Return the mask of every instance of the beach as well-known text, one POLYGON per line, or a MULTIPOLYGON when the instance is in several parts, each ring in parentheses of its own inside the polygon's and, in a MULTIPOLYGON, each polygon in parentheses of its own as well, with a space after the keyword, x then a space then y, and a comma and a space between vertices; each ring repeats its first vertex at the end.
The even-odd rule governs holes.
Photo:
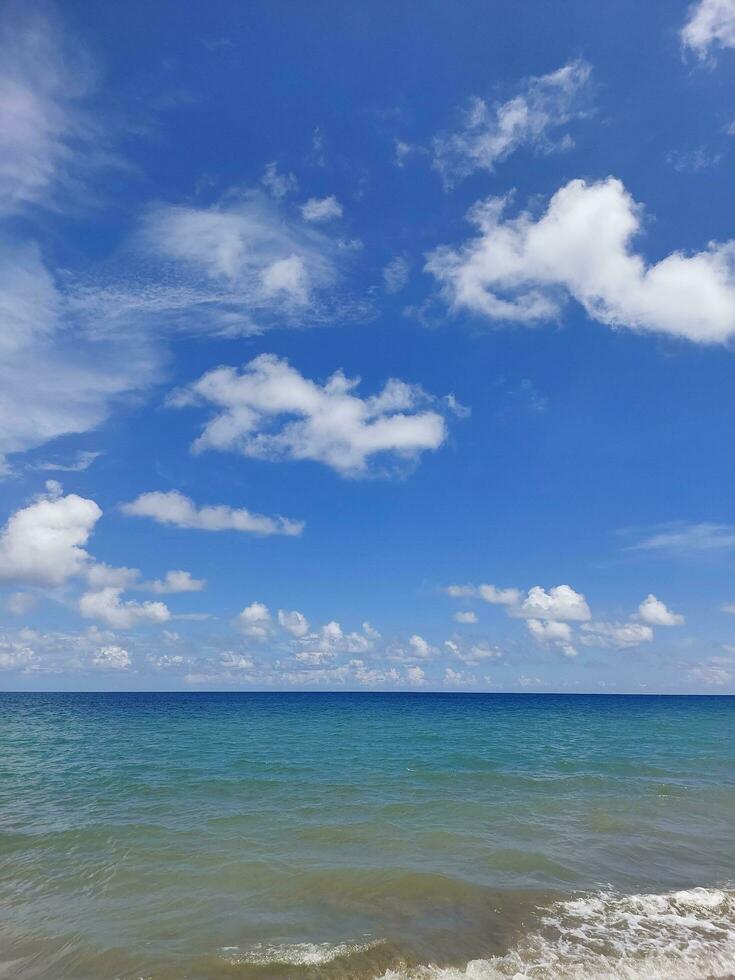
POLYGON ((519 695, 303 694, 5 694, 0 696, 0 972, 2 978, 316 978, 544 978, 725 977, 735 972, 735 858, 731 845, 735 792, 735 705, 730 698, 519 695))

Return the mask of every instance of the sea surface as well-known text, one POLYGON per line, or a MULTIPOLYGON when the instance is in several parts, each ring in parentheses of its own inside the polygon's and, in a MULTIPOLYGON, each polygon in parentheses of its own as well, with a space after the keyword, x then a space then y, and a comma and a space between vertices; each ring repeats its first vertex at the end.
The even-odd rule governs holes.
POLYGON ((0 694, 0 978, 11 980, 290 978, 383 978, 387 980, 489 980, 496 978, 699 978, 735 976, 735 697, 603 697, 598 695, 198 694, 0 694))

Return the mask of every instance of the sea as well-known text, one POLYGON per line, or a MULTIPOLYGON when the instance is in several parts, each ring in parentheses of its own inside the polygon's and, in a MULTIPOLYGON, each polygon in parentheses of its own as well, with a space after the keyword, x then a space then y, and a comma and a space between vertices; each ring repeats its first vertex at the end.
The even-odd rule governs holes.
POLYGON ((217 980, 250 978, 424 980, 707 978, 735 976, 735 697, 701 697, 333 693, 11 694, 0 694, 0 979, 43 980, 217 980))

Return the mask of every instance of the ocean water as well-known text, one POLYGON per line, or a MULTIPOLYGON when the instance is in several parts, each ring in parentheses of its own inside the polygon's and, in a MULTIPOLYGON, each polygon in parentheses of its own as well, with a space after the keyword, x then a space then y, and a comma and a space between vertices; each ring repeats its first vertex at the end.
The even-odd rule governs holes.
POLYGON ((384 978, 388 980, 492 980, 496 978, 699 978, 735 976, 735 698, 365 694, 237 694, 0 694, 0 978, 204 980, 210 978, 384 978))

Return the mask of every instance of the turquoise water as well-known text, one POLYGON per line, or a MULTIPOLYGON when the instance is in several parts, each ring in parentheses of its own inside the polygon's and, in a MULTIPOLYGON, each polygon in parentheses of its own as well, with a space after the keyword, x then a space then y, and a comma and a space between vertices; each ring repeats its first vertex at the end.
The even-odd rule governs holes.
POLYGON ((381 977, 398 978, 705 977, 735 974, 735 740, 735 698, 349 694, 0 695, 0 978, 69 978, 381 977))

